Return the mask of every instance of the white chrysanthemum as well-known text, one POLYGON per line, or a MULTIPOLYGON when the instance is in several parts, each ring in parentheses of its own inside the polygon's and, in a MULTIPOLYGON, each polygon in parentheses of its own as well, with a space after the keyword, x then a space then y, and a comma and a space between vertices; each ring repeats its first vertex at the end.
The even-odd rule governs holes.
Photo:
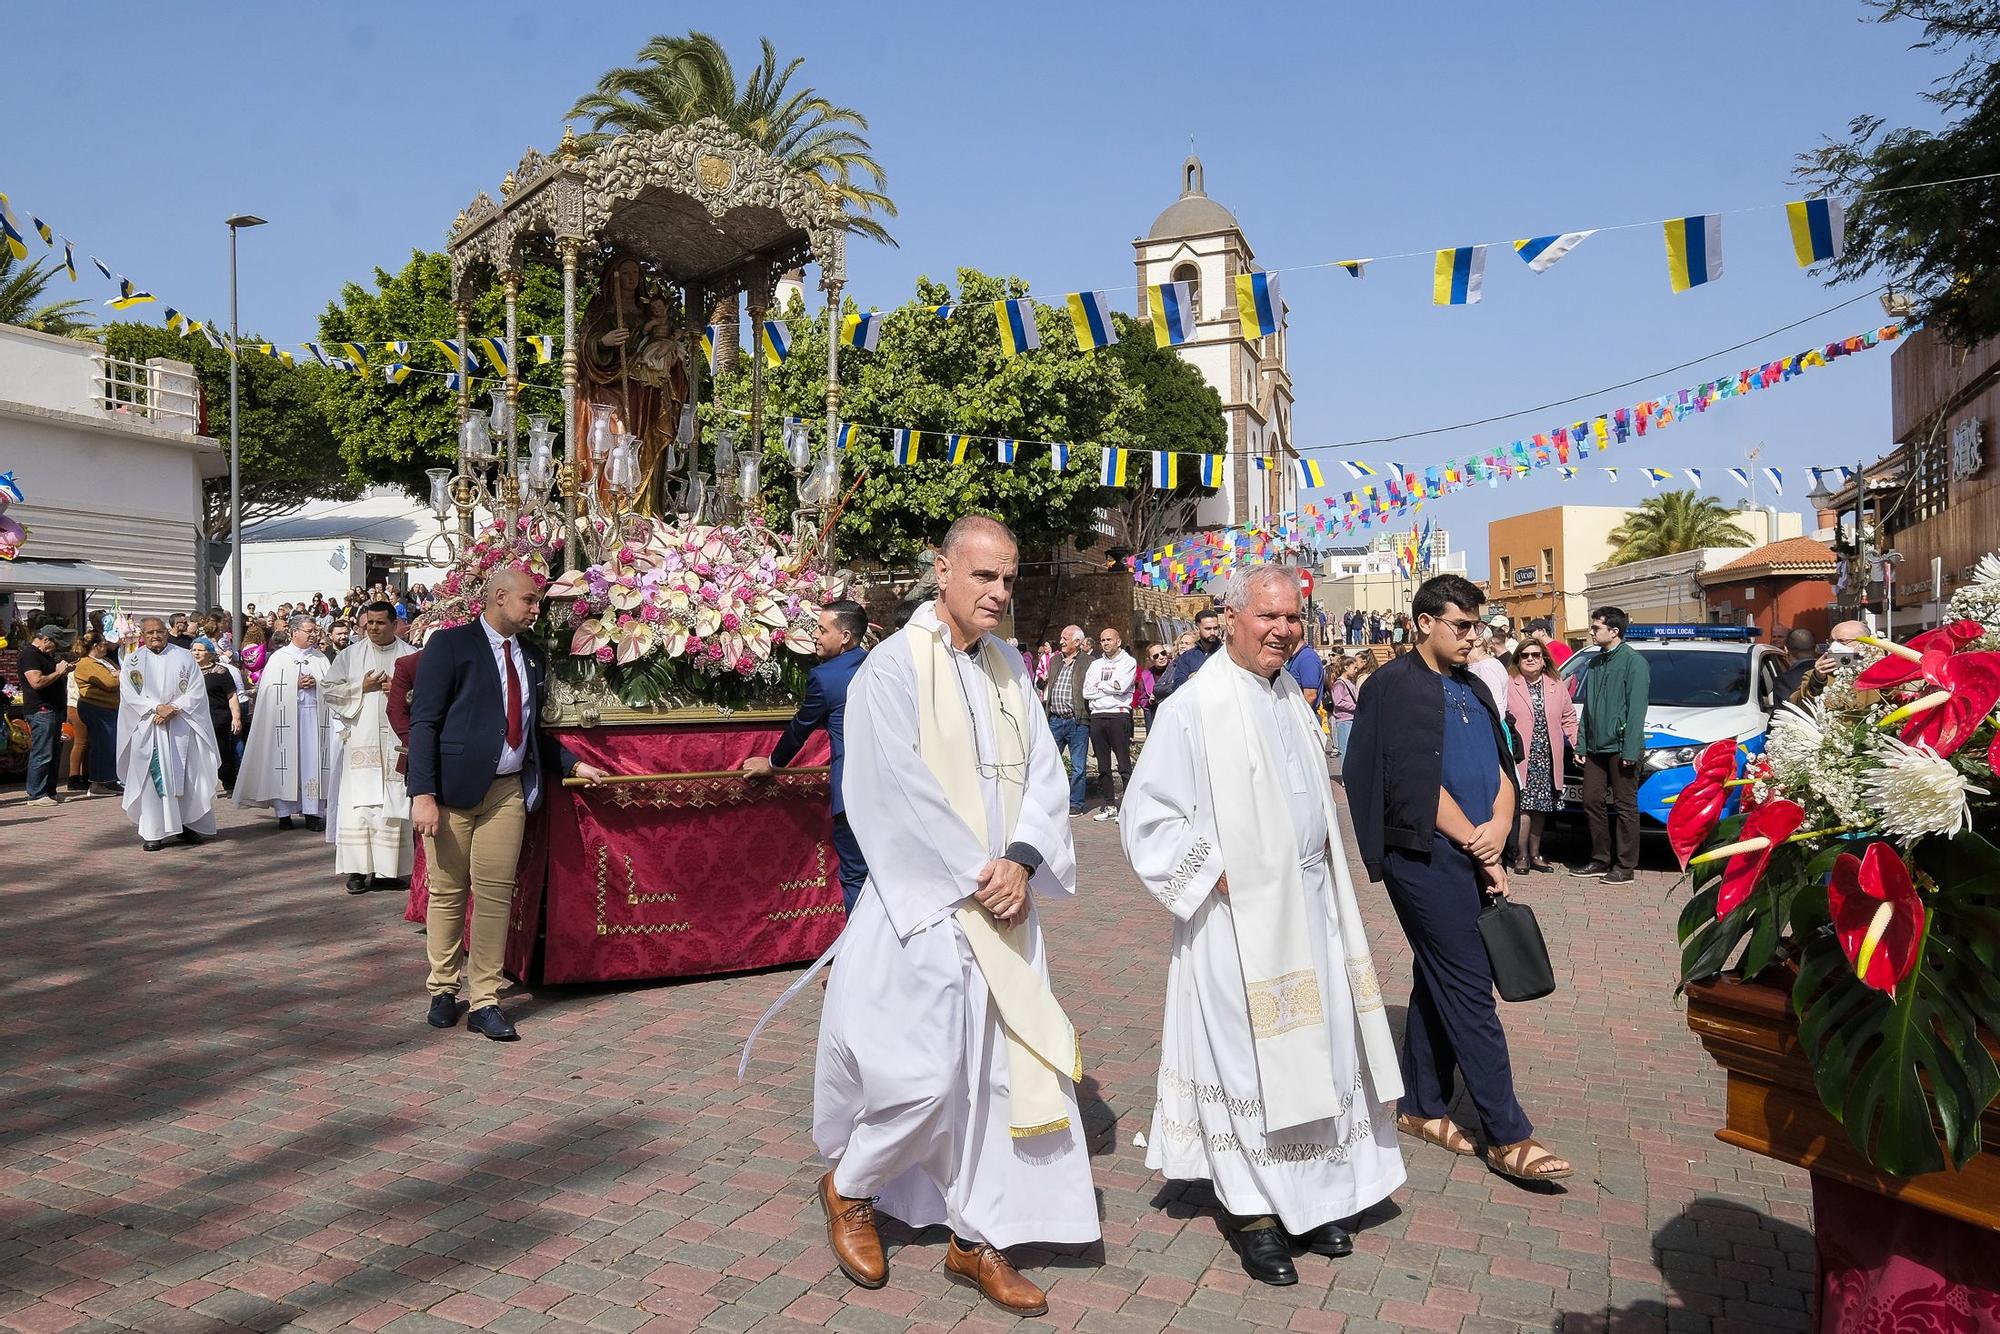
POLYGON ((1765 754, 1771 765, 1774 779, 1780 787, 1802 786, 1810 777, 1825 739, 1826 716, 1820 702, 1813 700, 1804 705, 1787 702, 1776 711, 1767 731, 1765 754))
POLYGON ((1975 566, 1972 573, 1972 582, 1976 585, 1992 587, 2000 585, 2000 551, 1982 556, 1975 566))
POLYGON ((1950 837, 1971 827, 1968 794, 1986 795, 1987 790, 1970 784, 1962 772, 1927 746, 1911 746, 1894 737, 1879 738, 1875 764, 1863 778, 1863 784, 1878 813, 1877 828, 1895 837, 1911 841, 1934 834, 1950 837))

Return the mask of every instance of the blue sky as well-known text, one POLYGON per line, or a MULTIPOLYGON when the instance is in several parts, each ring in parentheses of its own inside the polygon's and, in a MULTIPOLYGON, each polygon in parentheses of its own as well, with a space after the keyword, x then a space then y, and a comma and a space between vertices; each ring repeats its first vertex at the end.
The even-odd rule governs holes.
MULTIPOLYGON (((1205 163, 1208 192, 1235 211, 1261 263, 1278 267, 1737 209, 1793 198, 1792 158, 1864 111, 1903 125, 1933 122, 1919 95, 1943 63, 1905 48, 1915 30, 1869 23, 1855 0, 1688 0, 1676 5, 999 5, 388 6, 359 2, 335 7, 122 4, 17 6, 0 115, 9 132, 0 189, 175 306, 227 319, 226 215, 245 209, 272 220, 242 243, 243 324, 281 342, 313 337, 316 313, 343 282, 401 266, 412 247, 441 247, 444 227, 479 188, 491 191, 528 145, 553 146, 571 100, 658 30, 709 29, 748 67, 765 34, 828 96, 863 109, 902 216, 892 225, 901 247, 852 246, 849 291, 865 304, 897 305, 920 273, 945 278, 960 264, 1025 276, 1037 293, 1132 284, 1132 241, 1175 196, 1190 133, 1205 163)), ((1428 260, 1383 261, 1358 283, 1336 269, 1286 277, 1301 447, 1485 418, 1645 375, 1753 337, 1855 296, 1795 267, 1781 210, 1728 216, 1722 281, 1674 296, 1657 227, 1599 234, 1540 277, 1503 249, 1490 252, 1484 303, 1474 308, 1432 308, 1428 260)), ((1871 457, 1889 445, 1889 351, 1851 358, 1616 451, 1617 484, 1593 469, 1567 484, 1550 472, 1428 505, 1483 570, 1487 519, 1556 503, 1637 503, 1640 465, 1702 468, 1725 499, 1737 492, 1722 472, 1754 445, 1787 473, 1787 502, 1804 494, 1804 468, 1871 457)), ((1353 454, 1426 465, 1870 327, 1882 319, 1872 299, 1703 365, 1557 411, 1353 454)))

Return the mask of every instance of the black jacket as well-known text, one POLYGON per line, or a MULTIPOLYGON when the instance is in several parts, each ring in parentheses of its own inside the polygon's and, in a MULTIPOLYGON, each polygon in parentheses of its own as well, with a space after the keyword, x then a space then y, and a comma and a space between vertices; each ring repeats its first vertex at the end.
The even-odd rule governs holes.
MULTIPOLYGON (((1381 881, 1385 851, 1389 846, 1428 855, 1435 835, 1438 796, 1441 786, 1445 697, 1437 675, 1414 650, 1391 661, 1368 676, 1359 694, 1347 755, 1343 756, 1342 775, 1361 856, 1371 880, 1381 881)), ((1495 707, 1483 685, 1465 668, 1452 668, 1453 677, 1469 688, 1489 717, 1502 772, 1509 787, 1517 783, 1512 766, 1504 761, 1511 749, 1495 707)))
MULTIPOLYGON (((506 732, 505 694, 497 661, 480 620, 430 634, 419 657, 410 709, 407 788, 410 796, 431 795, 445 808, 472 809, 484 799, 495 779, 506 732)), ((524 636, 515 638, 527 670, 523 684, 523 721, 527 731, 521 778, 528 810, 539 805, 545 770, 566 776, 575 766, 575 758, 537 723, 544 698, 546 667, 539 649, 524 636)))

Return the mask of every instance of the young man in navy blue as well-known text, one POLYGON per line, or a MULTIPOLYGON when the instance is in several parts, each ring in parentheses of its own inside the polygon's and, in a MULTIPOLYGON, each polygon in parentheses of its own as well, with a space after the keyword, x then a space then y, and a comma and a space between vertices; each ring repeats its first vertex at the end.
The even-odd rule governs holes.
POLYGON ((813 731, 825 727, 831 746, 831 786, 833 841, 838 854, 841 894, 850 913, 868 875, 859 845, 847 821, 841 785, 844 765, 844 714, 849 685, 867 655, 861 643, 867 629, 866 611, 856 602, 845 600, 831 603, 821 611, 814 645, 820 662, 809 675, 805 697, 770 758, 750 757, 740 767, 752 778, 767 778, 775 767, 786 767, 797 755, 813 731))
POLYGON ((1490 967, 1478 927, 1483 893, 1506 894, 1507 882, 1501 862, 1517 804, 1516 781, 1500 719, 1488 690, 1465 668, 1485 596, 1461 575, 1438 575, 1421 585, 1412 606, 1416 649, 1372 673, 1360 692, 1343 772, 1361 855, 1371 880, 1383 881, 1413 951, 1413 991, 1407 1010, 1401 1069, 1405 1089, 1396 1122, 1403 1132, 1463 1155, 1479 1149, 1450 1116, 1455 1069, 1462 1074, 1485 1131, 1485 1159, 1495 1171, 1528 1183, 1570 1177, 1572 1166, 1533 1138, 1531 1124, 1516 1098, 1506 1040, 1496 1009, 1490 967))

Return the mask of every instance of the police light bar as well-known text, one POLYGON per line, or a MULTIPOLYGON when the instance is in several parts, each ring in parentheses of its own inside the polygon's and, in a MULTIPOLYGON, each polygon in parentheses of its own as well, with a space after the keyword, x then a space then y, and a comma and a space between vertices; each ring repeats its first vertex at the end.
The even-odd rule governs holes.
POLYGON ((1709 640, 1721 642, 1754 642, 1760 638, 1760 632, 1755 626, 1729 626, 1694 623, 1673 624, 1629 625, 1625 637, 1628 641, 1647 640, 1709 640))

